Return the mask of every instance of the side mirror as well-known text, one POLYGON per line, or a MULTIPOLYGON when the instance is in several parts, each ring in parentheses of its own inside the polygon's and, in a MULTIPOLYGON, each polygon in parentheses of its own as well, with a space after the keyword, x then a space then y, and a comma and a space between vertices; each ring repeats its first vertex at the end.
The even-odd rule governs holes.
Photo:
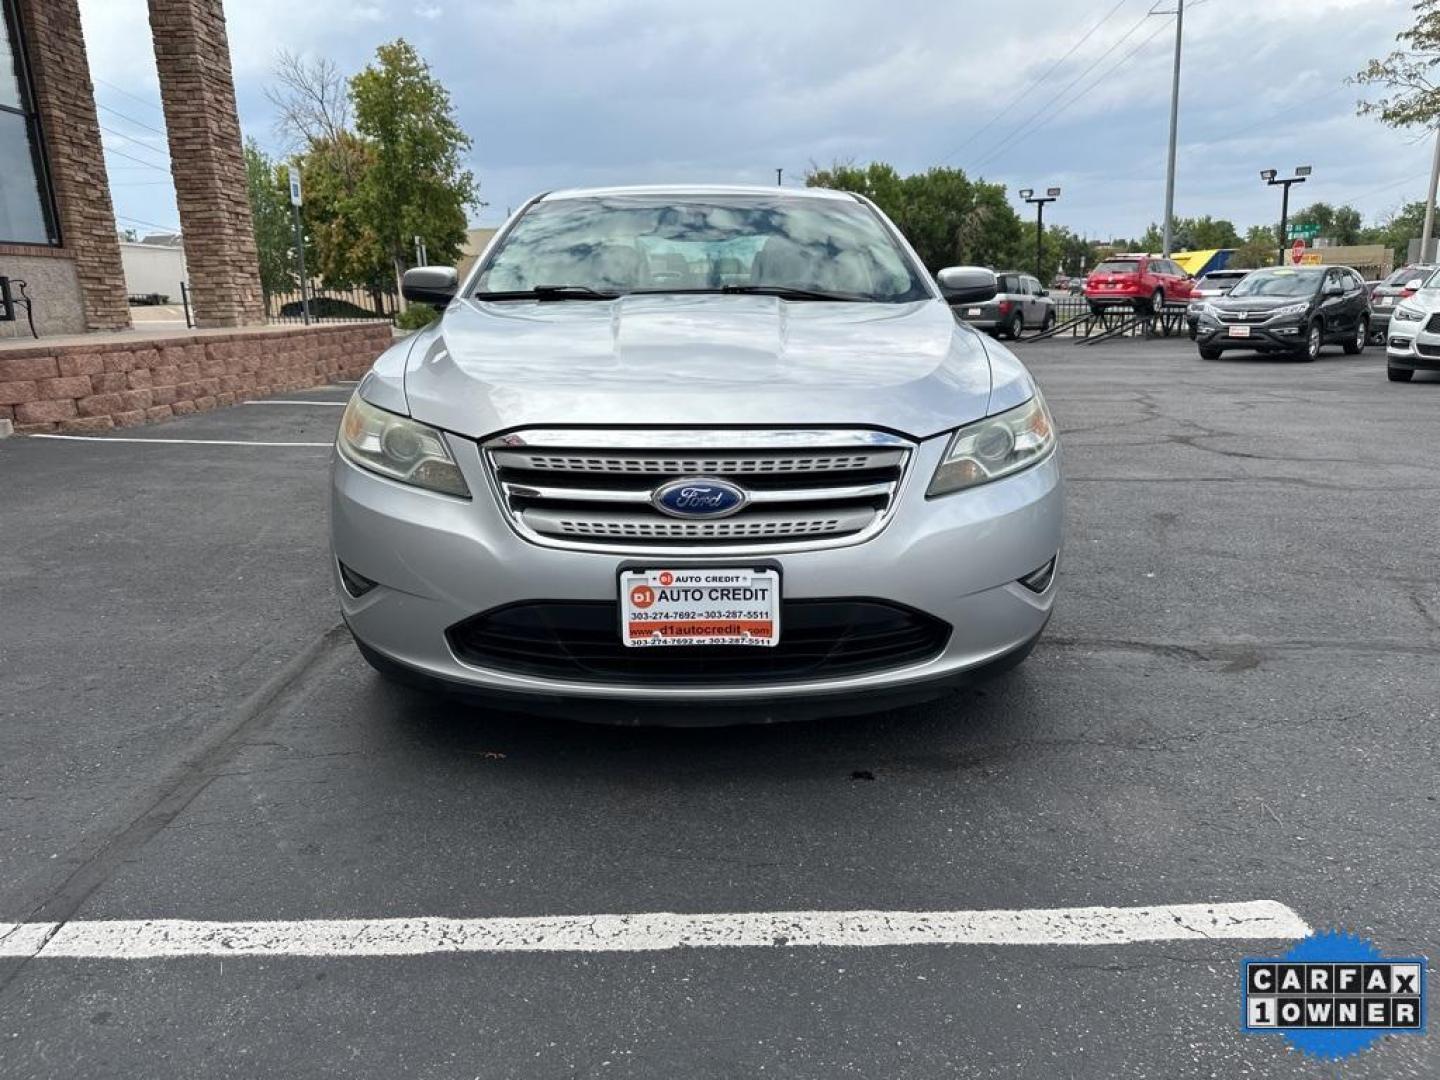
POLYGON ((1042 297, 1048 297, 1051 295, 1049 289, 1042 288, 1038 295, 1042 297))
POLYGON ((1404 287, 1411 290, 1418 291, 1423 287, 1424 283, 1423 279, 1419 278, 1408 281, 1404 287))
POLYGON ((935 277, 950 304, 969 304, 989 301, 997 295, 998 284, 995 272, 983 267, 960 266, 943 268, 935 277))
POLYGON ((454 267, 424 266, 407 270, 402 277, 402 294, 407 301, 443 308, 453 299, 458 288, 458 273, 454 267))

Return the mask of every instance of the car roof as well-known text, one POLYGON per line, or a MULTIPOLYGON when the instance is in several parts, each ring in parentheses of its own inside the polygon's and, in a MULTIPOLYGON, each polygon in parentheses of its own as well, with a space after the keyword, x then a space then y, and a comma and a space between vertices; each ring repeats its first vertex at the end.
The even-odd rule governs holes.
POLYGON ((691 197, 698 196, 736 195, 776 197, 800 200, 845 200, 854 201, 859 198, 853 193, 823 188, 793 188, 759 185, 711 184, 693 184, 689 185, 633 185, 562 189, 542 194, 537 201, 631 195, 691 197))

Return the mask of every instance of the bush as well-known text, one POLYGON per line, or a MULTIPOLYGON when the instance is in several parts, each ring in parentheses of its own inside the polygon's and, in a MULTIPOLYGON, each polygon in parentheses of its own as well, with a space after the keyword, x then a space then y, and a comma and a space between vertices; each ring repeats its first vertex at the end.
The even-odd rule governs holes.
POLYGON ((410 306, 404 311, 398 314, 395 320, 395 324, 399 329, 416 330, 424 328, 439 317, 440 312, 429 305, 416 303, 410 306))

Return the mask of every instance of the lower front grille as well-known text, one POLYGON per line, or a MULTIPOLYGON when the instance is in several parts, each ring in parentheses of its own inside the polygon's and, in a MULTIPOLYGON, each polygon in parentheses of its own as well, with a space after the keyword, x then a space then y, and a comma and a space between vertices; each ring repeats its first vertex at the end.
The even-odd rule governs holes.
POLYGON ((1440 345, 1417 342, 1415 345, 1415 351, 1420 355, 1431 358, 1440 357, 1440 345))
POLYGON ((922 662, 942 653, 952 629, 941 620, 902 605, 871 599, 783 600, 781 605, 781 642, 773 648, 746 646, 627 648, 621 643, 619 607, 614 602, 536 601, 502 607, 461 622, 446 632, 452 649, 462 662, 511 673, 580 682, 643 684, 702 688, 780 683, 859 675, 922 662))

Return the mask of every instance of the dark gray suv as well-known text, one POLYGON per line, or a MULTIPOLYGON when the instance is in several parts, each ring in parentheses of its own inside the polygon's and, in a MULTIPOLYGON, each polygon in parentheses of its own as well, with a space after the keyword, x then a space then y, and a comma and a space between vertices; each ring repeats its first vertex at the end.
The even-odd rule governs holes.
POLYGON ((1200 356, 1217 360, 1226 349, 1246 349, 1266 353, 1283 352, 1302 360, 1315 360, 1325 344, 1341 344, 1346 354, 1359 354, 1368 342, 1371 313, 1368 293, 1361 275, 1347 267, 1304 266, 1256 270, 1239 282, 1226 296, 1205 302, 1199 311, 1196 330, 1200 356))

